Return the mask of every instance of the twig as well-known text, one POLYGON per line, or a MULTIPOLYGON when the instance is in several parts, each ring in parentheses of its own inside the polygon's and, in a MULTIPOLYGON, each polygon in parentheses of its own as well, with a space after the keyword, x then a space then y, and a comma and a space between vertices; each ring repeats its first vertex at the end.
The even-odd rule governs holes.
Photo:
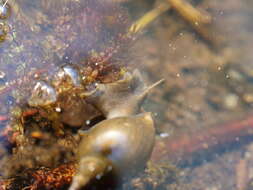
POLYGON ((6 0, 2 7, 3 9, 5 7, 9 0, 6 0))
POLYGON ((248 159, 246 158, 242 158, 237 164, 235 169, 236 173, 236 189, 239 190, 246 190, 248 182, 249 182, 249 166, 248 159))
POLYGON ((135 34, 143 30, 149 24, 162 14, 168 10, 170 9, 170 5, 167 3, 161 3, 158 5, 134 23, 132 25, 129 30, 130 35, 131 34, 135 34))
POLYGON ((167 0, 173 9, 174 9, 187 21, 191 23, 197 24, 210 24, 212 19, 211 20, 211 16, 206 12, 205 13, 202 9, 201 11, 193 7, 192 5, 187 2, 183 0, 167 0))
POLYGON ((171 137, 164 138, 164 140, 158 141, 152 154, 152 160, 156 162, 162 159, 168 159, 176 163, 180 162, 182 160, 186 160, 188 156, 192 156, 192 154, 206 150, 209 150, 216 147, 220 147, 221 145, 228 144, 234 142, 238 143, 243 142, 244 138, 242 137, 253 136, 253 115, 249 115, 249 116, 240 120, 234 121, 219 125, 207 128, 205 130, 195 131, 194 133, 180 134, 179 136, 171 137))
POLYGON ((219 35, 211 33, 210 30, 212 19, 210 15, 206 12, 202 10, 201 11, 195 8, 190 4, 186 2, 183 0, 164 0, 164 2, 160 3, 138 20, 130 26, 129 33, 131 35, 136 34, 140 32, 145 28, 153 21, 162 14, 172 8, 173 9, 177 12, 178 12, 181 17, 190 24, 197 33, 204 39, 210 43, 214 46, 217 47, 223 39, 219 35))

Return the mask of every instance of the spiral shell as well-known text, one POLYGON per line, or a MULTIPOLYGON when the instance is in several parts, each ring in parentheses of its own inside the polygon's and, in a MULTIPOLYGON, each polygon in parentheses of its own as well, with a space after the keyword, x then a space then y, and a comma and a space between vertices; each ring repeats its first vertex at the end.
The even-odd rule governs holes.
POLYGON ((120 176, 130 175, 137 172, 144 167, 151 154, 154 145, 155 135, 154 123, 150 113, 144 113, 135 116, 121 117, 114 118, 102 121, 89 130, 85 135, 79 147, 78 158, 79 156, 79 169, 76 176, 74 178, 70 190, 76 190, 87 184, 95 175, 103 175, 106 171, 106 169, 111 168, 120 176), (92 167, 93 173, 88 169, 92 167))
POLYGON ((32 91, 31 96, 28 101, 28 104, 31 106, 37 107, 40 106, 45 106, 54 103, 57 99, 57 95, 55 89, 51 86, 45 82, 43 81, 38 81, 35 85, 32 91))

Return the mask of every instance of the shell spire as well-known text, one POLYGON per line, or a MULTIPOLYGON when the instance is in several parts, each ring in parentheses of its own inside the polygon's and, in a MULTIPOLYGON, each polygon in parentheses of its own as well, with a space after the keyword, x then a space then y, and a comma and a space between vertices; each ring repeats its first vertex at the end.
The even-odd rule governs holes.
POLYGON ((100 177, 105 171, 110 169, 111 168, 110 166, 111 164, 108 159, 98 154, 93 154, 95 155, 88 155, 82 158, 79 163, 80 167, 78 168, 78 172, 73 178, 73 180, 69 190, 78 190, 80 189, 89 183, 90 181, 98 176, 100 177))

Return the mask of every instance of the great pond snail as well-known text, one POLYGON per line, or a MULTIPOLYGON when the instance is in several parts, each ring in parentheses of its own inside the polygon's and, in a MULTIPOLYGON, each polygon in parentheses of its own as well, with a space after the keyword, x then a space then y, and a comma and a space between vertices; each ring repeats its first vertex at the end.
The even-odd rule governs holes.
POLYGON ((78 150, 78 160, 79 162, 77 172, 73 179, 72 183, 69 190, 76 190, 80 189, 89 183, 92 179, 99 178, 108 172, 112 170, 121 178, 137 172, 141 169, 144 168, 151 154, 154 145, 155 133, 154 123, 152 118, 151 113, 144 113, 138 114, 140 106, 150 89, 163 81, 161 80, 151 86, 146 86, 142 79, 140 72, 136 70, 132 73, 126 73, 122 80, 120 80, 114 83, 104 84, 97 84, 95 91, 87 98, 87 102, 91 103, 105 115, 106 119, 97 124, 83 134, 83 137, 78 150))

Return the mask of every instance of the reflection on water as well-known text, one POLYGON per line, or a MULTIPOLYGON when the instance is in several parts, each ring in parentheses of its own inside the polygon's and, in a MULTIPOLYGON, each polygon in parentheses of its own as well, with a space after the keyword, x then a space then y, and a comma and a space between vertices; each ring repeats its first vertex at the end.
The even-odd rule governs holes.
MULTIPOLYGON (((159 3, 152 0, 121 1, 99 0, 68 0, 50 1, 10 0, 0 15, 0 135, 1 142, 0 153, 1 175, 6 178, 14 176, 30 168, 32 174, 35 168, 45 167, 56 168, 54 172, 60 175, 64 173, 69 181, 73 175, 75 155, 79 138, 77 131, 89 127, 91 123, 96 123, 101 114, 92 106, 85 103, 82 99, 95 88, 97 82, 108 83, 117 80, 127 65, 141 70, 151 82, 164 78, 166 82, 153 90, 143 108, 154 113, 157 127, 157 142, 151 159, 156 165, 149 166, 148 170, 125 182, 122 189, 225 189, 247 190, 253 187, 249 185, 253 174, 252 121, 251 111, 253 99, 252 29, 252 1, 238 1, 234 0, 190 1, 192 5, 207 12, 212 18, 211 24, 200 26, 193 26, 174 6, 144 29, 136 42, 126 34, 129 24, 149 11, 159 3), (57 168, 60 164, 68 164, 61 168, 57 168), (35 100, 29 103, 28 98, 35 100)), ((10 189, 18 189, 25 184, 32 184, 21 176, 10 189)), ((42 169, 37 171, 36 177, 49 175, 42 169)))

